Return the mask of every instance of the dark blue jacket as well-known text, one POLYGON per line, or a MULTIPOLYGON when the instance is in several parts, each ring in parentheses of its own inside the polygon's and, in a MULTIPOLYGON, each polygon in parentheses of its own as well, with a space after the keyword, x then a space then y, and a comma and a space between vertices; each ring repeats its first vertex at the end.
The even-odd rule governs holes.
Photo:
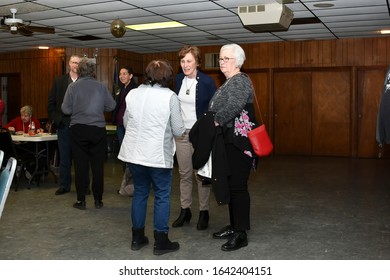
MULTIPOLYGON (((198 70, 196 80, 197 78, 196 95, 196 114, 198 120, 202 115, 202 114, 208 110, 209 101, 210 101, 216 90, 216 86, 214 81, 212 78, 198 70)), ((178 73, 175 78, 175 86, 174 91, 178 96, 182 83, 185 76, 183 73, 178 73)))

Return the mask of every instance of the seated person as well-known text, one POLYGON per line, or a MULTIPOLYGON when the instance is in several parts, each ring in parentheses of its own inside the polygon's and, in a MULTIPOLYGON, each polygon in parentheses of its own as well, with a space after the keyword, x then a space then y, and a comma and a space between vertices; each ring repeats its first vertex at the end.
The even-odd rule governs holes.
POLYGON ((20 110, 20 116, 17 117, 12 120, 3 127, 6 128, 10 131, 12 132, 16 132, 16 134, 21 134, 26 133, 27 135, 30 126, 33 121, 35 125, 36 134, 44 131, 40 127, 40 123, 38 119, 32 116, 32 112, 33 110, 31 106, 27 105, 23 106, 20 110))
MULTIPOLYGON (((26 177, 30 182, 35 181, 39 183, 39 180, 42 174, 36 175, 35 173, 45 167, 46 161, 45 157, 40 157, 38 161, 34 153, 36 149, 40 150, 40 151, 46 148, 44 143, 22 142, 16 141, 18 142, 14 142, 16 151, 20 158, 21 156, 25 162, 25 168, 24 172, 26 177)), ((12 133, 14 132, 17 134, 27 134, 29 130, 29 126, 34 122, 35 128, 35 132, 38 133, 44 132, 40 125, 40 121, 36 118, 32 116, 33 110, 31 106, 27 105, 20 108, 20 115, 12 120, 3 127, 6 128, 12 133)))

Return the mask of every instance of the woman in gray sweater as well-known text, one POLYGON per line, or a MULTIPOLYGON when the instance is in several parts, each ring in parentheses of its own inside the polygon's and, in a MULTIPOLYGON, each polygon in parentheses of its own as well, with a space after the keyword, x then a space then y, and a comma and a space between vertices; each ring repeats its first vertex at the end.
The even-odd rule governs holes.
POLYGON ((240 71, 240 69, 245 59, 245 54, 242 48, 236 44, 229 44, 223 46, 220 51, 219 59, 220 69, 227 79, 222 86, 218 89, 209 104, 209 110, 215 112, 214 122, 216 126, 221 126, 223 131, 223 137, 226 153, 229 172, 228 179, 228 188, 230 193, 229 212, 230 224, 212 235, 214 239, 229 239, 226 243, 222 245, 221 249, 225 251, 232 251, 248 245, 246 230, 250 230, 250 200, 247 183, 253 161, 255 156, 247 135, 247 131, 251 130, 255 123, 253 104, 253 88, 250 80, 248 76, 240 71))
POLYGON ((80 62, 77 71, 79 79, 68 86, 61 108, 64 114, 71 115, 70 128, 75 174, 75 184, 77 192, 77 201, 72 207, 82 210, 86 209, 85 195, 88 188, 88 180, 89 168, 92 172, 92 189, 95 202, 95 208, 99 209, 103 207, 102 199, 104 186, 104 162, 106 155, 106 123, 104 113, 114 110, 116 105, 115 101, 105 85, 96 80, 96 65, 94 61, 90 59, 84 58, 80 62))

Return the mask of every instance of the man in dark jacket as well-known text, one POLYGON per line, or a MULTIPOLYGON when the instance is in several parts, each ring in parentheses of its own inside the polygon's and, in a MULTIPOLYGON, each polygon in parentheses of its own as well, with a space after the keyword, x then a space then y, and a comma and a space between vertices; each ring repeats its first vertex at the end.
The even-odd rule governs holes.
POLYGON ((58 145, 60 158, 59 167, 59 187, 55 194, 56 195, 61 195, 70 192, 71 184, 71 173, 72 153, 69 128, 70 120, 70 116, 63 114, 61 107, 68 85, 74 82, 78 79, 77 69, 81 58, 76 55, 72 55, 69 60, 69 72, 66 74, 55 78, 54 82, 49 95, 48 102, 48 114, 50 119, 55 125, 57 129, 58 139, 58 145))

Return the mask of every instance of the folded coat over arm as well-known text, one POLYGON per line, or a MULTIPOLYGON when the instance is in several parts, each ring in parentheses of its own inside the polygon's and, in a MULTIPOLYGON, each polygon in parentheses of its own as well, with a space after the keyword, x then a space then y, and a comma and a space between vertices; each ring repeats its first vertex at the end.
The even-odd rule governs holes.
POLYGON ((190 131, 189 138, 194 148, 194 152, 192 158, 194 169, 198 169, 207 163, 211 152, 212 154, 212 187, 218 204, 221 205, 226 204, 230 202, 230 194, 228 184, 228 177, 230 173, 227 161, 222 128, 218 126, 216 127, 214 123, 214 112, 207 112, 200 118, 199 118, 190 131))

